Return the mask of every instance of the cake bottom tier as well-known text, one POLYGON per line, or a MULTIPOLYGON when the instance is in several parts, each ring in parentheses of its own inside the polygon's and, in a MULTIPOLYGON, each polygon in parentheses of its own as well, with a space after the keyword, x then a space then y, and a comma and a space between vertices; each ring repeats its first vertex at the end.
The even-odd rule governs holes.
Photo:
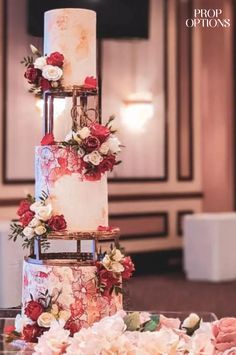
POLYGON ((96 266, 75 266, 41 265, 35 264, 25 260, 23 266, 23 283, 22 306, 22 312, 24 315, 24 310, 27 303, 31 300, 38 300, 43 294, 48 293, 48 295, 53 297, 53 302, 55 302, 60 310, 65 310, 76 323, 76 328, 87 327, 104 317, 115 313, 122 308, 122 296, 113 294, 109 297, 104 297, 97 289, 95 282, 96 270, 96 266))

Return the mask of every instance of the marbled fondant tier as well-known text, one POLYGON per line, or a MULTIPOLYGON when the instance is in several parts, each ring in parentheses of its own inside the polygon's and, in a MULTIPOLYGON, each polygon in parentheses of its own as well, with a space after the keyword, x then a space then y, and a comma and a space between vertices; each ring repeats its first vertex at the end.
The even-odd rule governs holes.
POLYGON ((65 59, 63 69, 63 85, 66 87, 70 87, 74 85, 82 85, 86 76, 92 76, 96 77, 96 14, 94 11, 82 9, 56 9, 45 12, 44 31, 44 54, 48 54, 57 51, 63 54, 65 59))
POLYGON ((81 169, 80 160, 76 151, 72 148, 68 147, 64 148, 53 145, 49 146, 40 146, 36 147, 35 159, 36 199, 40 197, 43 191, 49 195, 52 205, 54 214, 63 214, 67 223, 67 229, 70 231, 85 231, 97 230, 99 225, 108 226, 108 201, 107 180, 106 175, 102 176, 101 180, 95 181, 85 181, 80 173, 81 169))
POLYGON ((72 316, 75 315, 77 324, 80 326, 88 326, 104 317, 115 313, 122 308, 122 297, 120 296, 112 295, 110 298, 104 297, 98 292, 95 283, 95 278, 96 266, 65 266, 39 265, 24 261, 23 270, 23 285, 22 308, 23 312, 27 302, 31 300, 31 294, 34 300, 36 300, 44 294, 48 290, 49 295, 53 296, 57 304, 61 310, 66 310, 70 312, 72 316))

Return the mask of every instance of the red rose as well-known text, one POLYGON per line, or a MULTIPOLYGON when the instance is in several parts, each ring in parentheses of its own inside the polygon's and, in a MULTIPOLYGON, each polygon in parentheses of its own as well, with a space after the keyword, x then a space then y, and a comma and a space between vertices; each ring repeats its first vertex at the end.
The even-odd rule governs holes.
POLYGON ((51 85, 49 81, 46 79, 42 77, 39 79, 39 86, 41 87, 42 91, 46 91, 50 89, 51 89, 51 85))
POLYGON ((98 138, 101 143, 105 141, 110 134, 110 130, 106 127, 97 123, 94 123, 90 125, 91 134, 96 137, 98 138))
POLYGON ((97 181, 101 179, 101 173, 99 171, 91 170, 87 172, 86 171, 85 176, 84 174, 86 180, 89 181, 97 181))
POLYGON ((72 317, 68 319, 64 327, 64 329, 68 330, 70 331, 70 335, 72 336, 76 333, 81 329, 82 325, 80 321, 80 320, 73 319, 72 317))
POLYGON ((88 88, 96 88, 97 86, 97 79, 95 77, 91 76, 90 77, 86 77, 84 82, 84 86, 88 88))
POLYGON ((20 220, 20 222, 24 227, 28 225, 33 218, 35 214, 35 213, 31 211, 28 211, 26 212, 21 216, 19 222, 20 220))
POLYGON ((135 270, 134 264, 133 263, 130 257, 128 256, 129 257, 125 257, 121 262, 124 268, 124 270, 121 274, 122 278, 125 279, 129 279, 132 275, 135 270))
POLYGON ((84 138, 83 145, 83 146, 87 153, 89 153, 99 148, 100 146, 100 142, 98 138, 94 136, 90 136, 85 139, 84 138))
POLYGON ((42 305, 36 301, 31 300, 31 301, 28 302, 25 308, 25 315, 31 319, 31 320, 36 321, 41 314, 44 310, 42 305))
POLYGON ((41 71, 33 67, 28 67, 25 73, 24 72, 24 77, 27 79, 30 84, 36 84, 39 78, 41 71))
POLYGON ((48 133, 42 138, 41 143, 41 145, 51 145, 55 144, 54 137, 52 133, 48 133))
POLYGON ((23 337, 26 342, 31 342, 36 343, 39 337, 41 336, 45 329, 42 328, 37 325, 37 323, 35 324, 27 324, 23 329, 23 337))
POLYGON ((109 155, 103 159, 99 165, 99 171, 100 169, 101 173, 105 173, 107 171, 112 171, 113 168, 115 164, 116 160, 115 156, 113 155, 109 155))
POLYGON ((67 226, 65 219, 63 215, 55 215, 50 218, 48 222, 48 226, 54 231, 58 231, 65 230, 67 226))
POLYGON ((46 60, 48 65, 59 66, 59 67, 63 66, 64 58, 63 54, 62 54, 58 52, 54 52, 49 55, 51 56, 48 56, 46 60))
POLYGON ((30 210, 30 202, 27 200, 25 199, 21 201, 18 209, 17 212, 18 215, 21 216, 26 212, 30 210))

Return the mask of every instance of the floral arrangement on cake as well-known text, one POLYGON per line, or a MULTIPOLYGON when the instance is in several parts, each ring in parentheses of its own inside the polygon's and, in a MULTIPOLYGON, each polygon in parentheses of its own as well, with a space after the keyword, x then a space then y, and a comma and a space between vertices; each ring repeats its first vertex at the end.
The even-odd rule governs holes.
MULTIPOLYGON (((29 91, 33 93, 38 96, 41 96, 43 92, 48 90, 55 89, 59 89, 62 87, 63 71, 63 66, 65 58, 63 54, 58 52, 54 52, 48 55, 42 55, 38 49, 35 46, 31 45, 30 46, 33 56, 25 56, 21 62, 26 68, 24 76, 28 82, 31 86, 29 91)), ((97 80, 93 77, 85 77, 83 88, 88 89, 96 89, 97 85, 97 80)))
MULTIPOLYGON (((112 171, 114 166, 119 164, 122 162, 118 158, 118 154, 121 150, 122 145, 119 140, 115 135, 115 131, 112 127, 113 116, 111 116, 107 123, 104 125, 94 122, 79 129, 77 132, 71 131, 63 142, 55 142, 53 134, 48 133, 43 138, 41 142, 41 146, 56 145, 63 149, 63 157, 59 156, 52 160, 52 157, 49 162, 46 155, 46 165, 43 171, 50 171, 50 176, 47 178, 50 180, 52 176, 60 176, 60 174, 70 174, 74 172, 80 173, 86 180, 95 181, 100 180, 102 175, 108 171, 112 171), (53 169, 50 169, 50 161, 54 164, 55 159, 58 162, 57 174, 53 174, 53 169), (66 152, 63 148, 72 149, 72 153, 70 150, 70 157, 66 160, 65 158, 66 152), (72 162, 69 167, 68 161, 72 162), (61 166, 62 171, 58 171, 61 166)), ((57 149, 55 154, 59 154, 60 150, 57 149)))
POLYGON ((127 314, 126 312, 121 311, 112 316, 107 317, 87 328, 83 328, 72 336, 70 335, 70 331, 64 328, 63 321, 55 321, 51 323, 50 329, 39 336, 38 343, 34 347, 34 355, 48 354, 89 355, 109 355, 113 354, 132 355, 226 355, 236 355, 236 337, 235 333, 236 325, 236 318, 225 318, 211 323, 203 322, 197 314, 191 313, 182 323, 179 319, 167 318, 162 315, 153 315, 146 312, 135 312, 127 314))
POLYGON ((61 231, 66 229, 67 225, 65 219, 63 215, 57 215, 53 214, 52 204, 51 206, 50 200, 47 195, 43 191, 42 195, 38 201, 34 200, 36 199, 29 194, 26 199, 22 200, 17 211, 18 217, 19 215, 19 220, 13 221, 10 227, 11 231, 9 238, 16 242, 18 237, 22 237, 23 241, 23 248, 28 248, 32 246, 34 239, 40 237, 42 241, 42 246, 45 250, 50 246, 47 240, 47 236, 50 232, 55 231, 61 231))

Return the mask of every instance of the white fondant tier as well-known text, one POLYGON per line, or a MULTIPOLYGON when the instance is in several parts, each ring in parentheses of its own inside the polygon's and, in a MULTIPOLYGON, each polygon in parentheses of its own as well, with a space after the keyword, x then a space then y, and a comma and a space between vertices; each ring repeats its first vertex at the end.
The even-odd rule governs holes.
POLYGON ((24 314, 24 309, 28 301, 31 301, 31 295, 36 302, 47 290, 50 296, 53 296, 60 310, 65 310, 70 312, 72 317, 74 317, 78 327, 85 327, 90 325, 104 317, 115 313, 122 308, 122 297, 114 295, 113 294, 109 297, 102 296, 97 290, 95 283, 95 278, 96 266, 65 266, 39 265, 24 261, 23 268, 23 282, 22 305, 22 311, 24 314))
POLYGON ((96 14, 94 11, 83 9, 71 9, 57 9, 48 11, 45 13, 44 26, 44 54, 50 54, 53 52, 57 51, 63 54, 65 58, 63 69, 63 86, 68 87, 75 85, 83 85, 84 79, 88 76, 92 76, 96 77, 96 14))
POLYGON ((41 196, 43 190, 50 197, 53 209, 53 214, 63 214, 67 223, 67 231, 88 231, 97 230, 98 226, 108 226, 108 201, 107 178, 105 173, 99 181, 87 181, 80 175, 80 160, 77 153, 74 149, 69 147, 65 148, 54 145, 48 146, 40 146, 36 147, 35 160, 35 194, 37 199, 41 196))

